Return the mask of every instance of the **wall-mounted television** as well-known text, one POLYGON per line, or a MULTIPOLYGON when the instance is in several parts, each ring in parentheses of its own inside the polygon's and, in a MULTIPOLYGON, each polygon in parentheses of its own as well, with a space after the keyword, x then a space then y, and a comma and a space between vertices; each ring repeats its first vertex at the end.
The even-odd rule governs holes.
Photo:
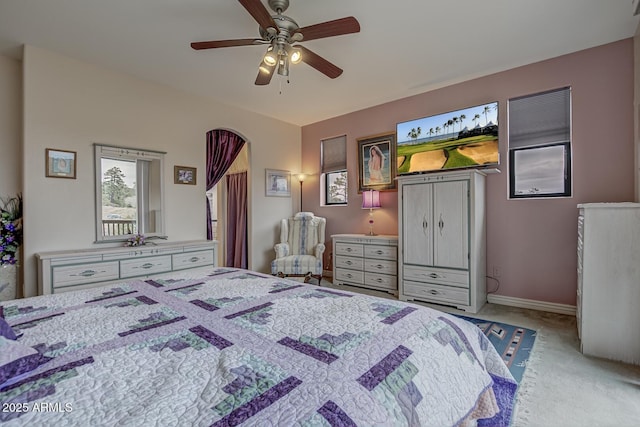
POLYGON ((405 122, 398 123, 396 128, 397 150, 397 174, 401 175, 461 168, 474 168, 495 166, 499 164, 498 111, 498 101, 405 122))

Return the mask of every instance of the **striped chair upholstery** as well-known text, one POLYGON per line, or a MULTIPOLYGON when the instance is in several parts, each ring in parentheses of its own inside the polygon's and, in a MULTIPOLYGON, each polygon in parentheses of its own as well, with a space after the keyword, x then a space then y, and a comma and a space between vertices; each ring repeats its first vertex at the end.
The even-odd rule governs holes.
POLYGON ((280 230, 280 243, 275 245, 276 259, 271 262, 271 273, 281 277, 292 276, 305 277, 305 282, 309 282, 311 277, 316 278, 319 285, 322 278, 323 268, 323 254, 325 250, 325 238, 326 218, 316 217, 312 212, 299 212, 293 218, 281 219, 280 230))

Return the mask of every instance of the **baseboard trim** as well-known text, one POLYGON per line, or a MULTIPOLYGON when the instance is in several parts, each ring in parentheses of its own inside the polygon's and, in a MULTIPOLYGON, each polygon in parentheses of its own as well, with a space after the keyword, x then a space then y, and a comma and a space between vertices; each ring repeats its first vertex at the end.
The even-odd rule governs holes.
POLYGON ((509 306, 529 309, 550 312, 574 316, 576 315, 576 306, 564 304, 554 303, 520 298, 489 294, 486 300, 490 303, 509 306))

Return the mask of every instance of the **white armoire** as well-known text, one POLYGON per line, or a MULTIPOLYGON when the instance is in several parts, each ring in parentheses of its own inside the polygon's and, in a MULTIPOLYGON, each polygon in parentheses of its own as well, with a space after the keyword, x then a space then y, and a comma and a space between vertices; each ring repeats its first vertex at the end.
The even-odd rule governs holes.
POLYGON ((431 174, 403 176, 398 178, 398 198, 399 252, 398 256, 399 298, 404 301, 415 300, 447 305, 475 313, 486 303, 485 173, 477 170, 461 170, 431 174))
POLYGON ((576 317, 581 348, 583 354, 631 363, 640 364, 640 203, 591 203, 579 205, 578 228, 578 267, 577 304, 576 317))

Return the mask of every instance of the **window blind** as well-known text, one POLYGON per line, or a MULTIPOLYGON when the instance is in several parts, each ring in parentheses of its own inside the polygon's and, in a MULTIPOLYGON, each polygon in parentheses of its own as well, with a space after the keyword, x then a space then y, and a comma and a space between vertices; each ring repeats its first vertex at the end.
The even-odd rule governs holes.
POLYGON ((327 139, 321 141, 321 167, 322 173, 327 173, 340 170, 344 170, 347 168, 346 159, 346 136, 344 135, 338 137, 327 139))
POLYGON ((570 89, 569 87, 542 93, 515 98, 509 100, 509 149, 521 148, 545 145, 570 141, 570 89))

